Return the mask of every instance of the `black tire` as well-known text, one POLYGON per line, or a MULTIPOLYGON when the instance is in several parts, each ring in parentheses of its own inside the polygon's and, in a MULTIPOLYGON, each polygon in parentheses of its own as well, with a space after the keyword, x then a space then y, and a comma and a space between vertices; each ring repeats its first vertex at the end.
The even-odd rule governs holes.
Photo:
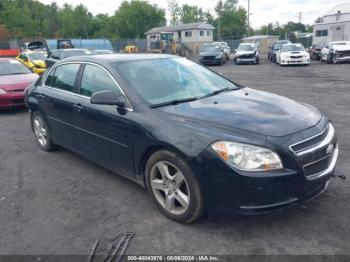
POLYGON ((180 157, 176 154, 172 152, 165 150, 161 150, 156 152, 151 156, 147 162, 146 167, 145 173, 146 183, 147 189, 151 198, 154 203, 161 211, 164 214, 169 218, 175 221, 183 223, 190 223, 196 220, 201 217, 204 213, 204 202, 199 183, 196 178, 188 164, 180 157), (184 176, 188 186, 189 192, 189 205, 185 213, 177 215, 170 212, 163 207, 158 201, 152 189, 151 184, 151 172, 153 167, 161 161, 164 161, 170 163, 178 168, 184 176))
POLYGON ((332 56, 333 55, 329 54, 327 56, 327 62, 326 60, 327 64, 331 64, 332 60, 332 56))
POLYGON ((256 64, 259 64, 260 62, 260 58, 258 56, 256 59, 256 64))
POLYGON ((234 59, 234 64, 237 65, 238 65, 237 59, 235 57, 234 59))
POLYGON ((226 61, 229 61, 229 55, 226 55, 226 61))
POLYGON ((31 113, 31 126, 33 131, 35 135, 36 140, 41 149, 48 152, 55 150, 57 147, 52 141, 50 129, 48 125, 46 120, 40 112, 36 111, 35 111, 31 113), (35 132, 34 122, 37 118, 41 119, 42 123, 43 123, 46 130, 46 141, 48 141, 44 144, 40 143, 38 138, 35 132))
POLYGON ((276 54, 274 54, 272 58, 272 62, 276 63, 277 58, 276 60, 276 54))

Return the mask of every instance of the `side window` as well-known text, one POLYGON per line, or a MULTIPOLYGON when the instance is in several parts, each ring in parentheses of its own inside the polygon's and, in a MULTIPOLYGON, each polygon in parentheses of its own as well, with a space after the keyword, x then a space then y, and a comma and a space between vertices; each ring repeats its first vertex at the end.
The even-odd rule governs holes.
POLYGON ((53 81, 55 70, 54 68, 49 74, 46 79, 45 84, 47 86, 52 87, 53 81))
POLYGON ((86 96, 90 97, 96 92, 108 90, 116 92, 118 95, 122 95, 122 93, 120 89, 116 84, 108 73, 100 67, 91 65, 86 65, 83 74, 80 89, 80 94, 86 96))
POLYGON ((65 64, 67 65, 58 66, 55 70, 52 81, 51 82, 51 86, 60 89, 71 92, 75 91, 74 90, 74 86, 77 74, 80 67, 80 64, 65 64))

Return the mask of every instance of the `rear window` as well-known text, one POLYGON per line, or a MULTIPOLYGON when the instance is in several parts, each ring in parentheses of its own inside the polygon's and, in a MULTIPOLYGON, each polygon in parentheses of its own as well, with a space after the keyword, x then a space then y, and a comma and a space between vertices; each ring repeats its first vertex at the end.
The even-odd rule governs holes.
POLYGON ((0 61, 0 76, 8 75, 23 74, 28 74, 32 72, 19 62, 15 60, 7 60, 5 61, 0 61))

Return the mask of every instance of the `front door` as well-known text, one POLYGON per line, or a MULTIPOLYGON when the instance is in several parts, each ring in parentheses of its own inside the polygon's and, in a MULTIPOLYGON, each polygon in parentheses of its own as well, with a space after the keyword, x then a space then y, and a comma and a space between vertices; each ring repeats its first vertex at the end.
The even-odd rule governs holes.
POLYGON ((95 105, 90 103, 90 98, 93 93, 101 91, 110 90, 122 95, 122 91, 113 78, 102 66, 87 64, 84 69, 81 80, 79 92, 81 98, 75 110, 75 121, 77 129, 77 134, 80 150, 84 156, 122 175, 130 176, 134 174, 133 161, 132 144, 131 137, 133 125, 129 118, 132 111, 118 109, 116 106, 104 105, 95 105))
POLYGON ((75 134, 73 112, 74 105, 80 100, 76 93, 75 87, 80 64, 66 64, 58 66, 51 71, 46 80, 43 87, 39 90, 40 102, 44 110, 52 135, 54 142, 65 147, 75 151, 77 150, 77 146, 75 134))

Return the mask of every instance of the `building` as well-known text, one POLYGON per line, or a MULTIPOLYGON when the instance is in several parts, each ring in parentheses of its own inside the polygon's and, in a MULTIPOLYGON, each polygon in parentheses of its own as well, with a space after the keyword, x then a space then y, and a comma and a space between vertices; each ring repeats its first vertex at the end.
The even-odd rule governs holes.
POLYGON ((152 43, 164 41, 175 41, 178 43, 183 43, 187 45, 193 52, 198 52, 198 49, 205 43, 209 43, 213 42, 213 32, 215 28, 211 25, 205 22, 197 22, 193 23, 170 26, 157 27, 150 30, 145 33, 147 37, 147 43, 148 51, 151 51, 152 47, 152 43))
POLYGON ((338 5, 326 13, 323 17, 320 22, 315 24, 314 27, 313 44, 319 44, 323 45, 330 42, 337 41, 343 41, 350 40, 350 3, 342 4, 338 5))
POLYGON ((260 53, 264 54, 268 53, 268 47, 274 42, 278 40, 279 40, 279 36, 267 35, 255 35, 253 36, 247 37, 243 39, 243 42, 256 43, 258 44, 260 53))

